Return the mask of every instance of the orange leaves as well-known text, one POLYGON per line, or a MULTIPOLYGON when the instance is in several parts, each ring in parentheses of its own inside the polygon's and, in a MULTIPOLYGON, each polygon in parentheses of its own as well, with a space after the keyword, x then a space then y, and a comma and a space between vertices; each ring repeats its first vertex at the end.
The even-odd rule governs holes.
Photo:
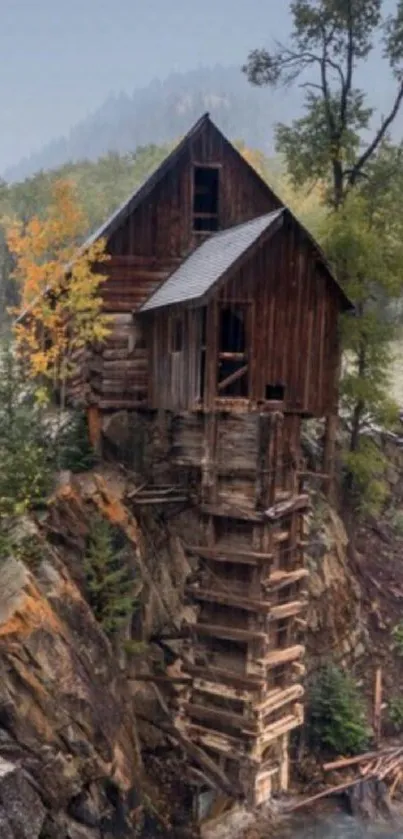
POLYGON ((32 377, 42 376, 54 383, 71 375, 74 371, 74 358, 79 350, 95 341, 102 341, 108 333, 108 318, 102 314, 101 284, 108 278, 102 267, 109 258, 105 251, 105 243, 99 240, 84 250, 77 252, 77 245, 87 226, 85 216, 77 203, 74 187, 67 181, 59 180, 53 186, 51 203, 44 218, 33 217, 25 226, 17 220, 8 226, 7 243, 15 259, 14 275, 20 286, 20 305, 17 314, 26 313, 15 329, 17 348, 28 362, 28 369, 32 377))

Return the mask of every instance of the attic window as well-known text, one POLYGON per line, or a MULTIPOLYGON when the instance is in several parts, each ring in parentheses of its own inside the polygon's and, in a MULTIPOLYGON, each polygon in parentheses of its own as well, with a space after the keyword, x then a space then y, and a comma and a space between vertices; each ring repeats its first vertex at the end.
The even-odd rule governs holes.
POLYGON ((193 230, 196 232, 203 232, 216 231, 218 227, 219 182, 219 168, 212 166, 194 166, 194 172, 193 195, 193 230))

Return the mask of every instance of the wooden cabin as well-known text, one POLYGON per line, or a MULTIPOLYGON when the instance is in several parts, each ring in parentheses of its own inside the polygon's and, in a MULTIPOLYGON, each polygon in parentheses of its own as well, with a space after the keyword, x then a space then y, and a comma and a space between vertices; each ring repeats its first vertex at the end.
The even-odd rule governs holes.
MULTIPOLYGON (((156 416, 165 441, 162 461, 185 492, 190 472, 197 488, 200 534, 183 548, 197 563, 185 593, 195 608, 184 668, 192 678, 173 711, 177 727, 205 756, 202 775, 225 792, 259 805, 275 791, 287 789, 289 732, 303 722, 304 614, 307 602, 304 551, 307 541, 304 514, 310 504, 301 473, 301 423, 304 417, 327 418, 324 471, 330 470, 338 394, 339 361, 338 315, 352 306, 336 281, 317 243, 205 114, 143 186, 91 238, 105 237, 111 258, 103 294, 105 311, 113 315, 114 330, 104 346, 90 353, 79 374, 77 388, 85 395, 95 430, 116 411, 126 410, 133 424, 137 416, 152 424, 156 416)), ((146 478, 152 481, 152 464, 146 478)), ((139 492, 135 504, 143 503, 139 492)))
POLYGON ((255 410, 278 410, 303 416, 322 417, 337 412, 338 386, 338 314, 350 305, 309 237, 288 210, 281 208, 215 234, 200 244, 142 305, 149 354, 148 403, 150 408, 170 411, 255 410))

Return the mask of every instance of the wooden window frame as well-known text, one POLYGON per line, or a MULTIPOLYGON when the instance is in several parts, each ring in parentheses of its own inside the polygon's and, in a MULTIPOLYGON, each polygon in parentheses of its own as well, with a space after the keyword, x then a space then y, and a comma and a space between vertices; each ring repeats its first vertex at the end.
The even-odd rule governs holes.
POLYGON ((220 206, 221 176, 222 164, 218 163, 208 163, 198 162, 194 161, 192 165, 191 198, 191 224, 192 234, 198 236, 206 236, 216 232, 220 229, 220 206), (204 213, 194 212, 195 190, 195 177, 196 169, 213 169, 217 171, 218 180, 217 201, 217 213, 204 213), (213 218, 217 220, 217 227, 213 229, 209 229, 201 230, 195 229, 194 222, 195 218, 213 218))
POLYGON ((218 310, 217 325, 219 330, 221 310, 233 307, 242 309, 245 314, 244 322, 245 334, 245 348, 244 352, 221 352, 219 344, 219 335, 217 335, 216 368, 217 372, 216 379, 216 397, 220 400, 236 400, 243 401, 251 399, 251 388, 252 384, 251 371, 253 331, 254 309, 254 304, 252 300, 221 300, 218 305, 218 310), (232 360, 240 362, 244 361, 243 366, 236 370, 220 383, 219 378, 219 363, 223 360, 232 360), (234 396, 229 394, 225 394, 225 388, 234 382, 246 376, 247 384, 247 396, 234 396))

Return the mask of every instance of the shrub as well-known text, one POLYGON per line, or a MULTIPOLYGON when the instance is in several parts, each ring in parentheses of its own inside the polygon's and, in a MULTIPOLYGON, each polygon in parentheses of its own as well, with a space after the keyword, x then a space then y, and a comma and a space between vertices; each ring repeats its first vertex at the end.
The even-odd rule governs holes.
POLYGON ((399 657, 403 656, 403 623, 401 620, 392 630, 393 643, 393 647, 399 657))
POLYGON ((401 733, 403 729, 403 697, 395 697, 390 700, 388 710, 388 715, 391 722, 393 726, 397 733, 401 733))
POLYGON ((400 509, 395 511, 392 517, 391 524, 396 536, 403 537, 403 510, 400 509))
POLYGON ((0 520, 8 516, 22 513, 31 507, 43 503, 51 489, 53 472, 55 463, 54 449, 51 445, 43 418, 42 410, 36 401, 32 388, 24 382, 20 368, 10 349, 5 347, 0 352, 0 520))
POLYGON ((84 472, 94 467, 97 462, 97 456, 91 444, 89 437, 87 419, 84 412, 77 412, 72 417, 68 424, 61 432, 58 439, 59 461, 60 468, 69 470, 75 473, 84 472))
POLYGON ((100 517, 95 517, 91 524, 88 548, 84 563, 88 595, 88 599, 95 616, 108 636, 112 636, 125 624, 137 605, 134 593, 135 578, 125 559, 124 550, 117 545, 115 531, 106 520, 100 517))
POLYGON ((340 754, 355 754, 365 749, 370 737, 370 732, 366 724, 364 704, 351 677, 333 664, 327 664, 320 669, 312 680, 308 690, 307 705, 307 731, 310 744, 312 748, 340 754))

